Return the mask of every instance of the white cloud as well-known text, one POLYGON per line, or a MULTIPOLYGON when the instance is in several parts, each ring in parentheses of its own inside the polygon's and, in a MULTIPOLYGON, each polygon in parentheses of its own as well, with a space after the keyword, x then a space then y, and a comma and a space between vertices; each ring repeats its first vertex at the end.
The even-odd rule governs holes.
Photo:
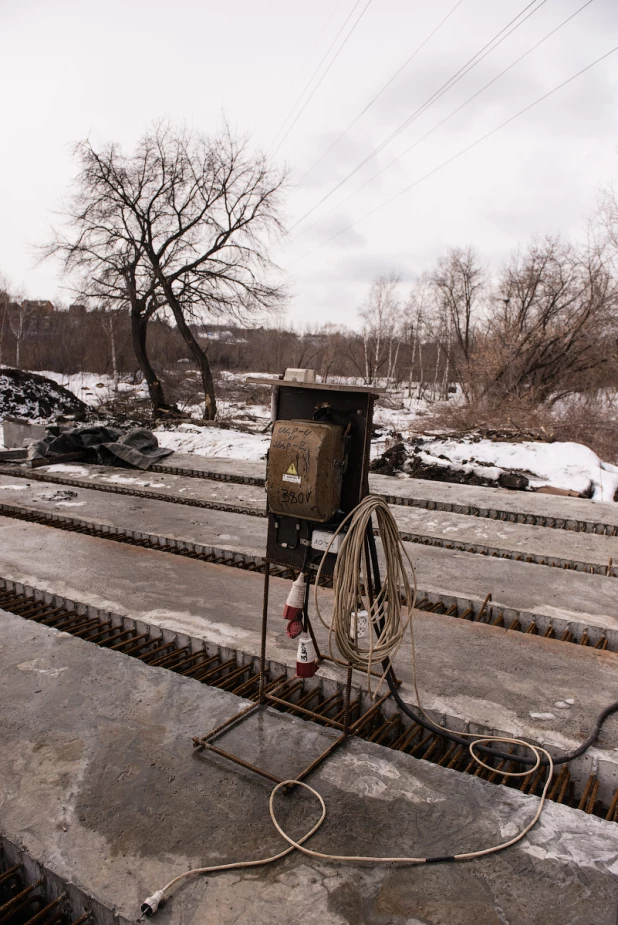
MULTIPOLYGON (((500 260, 518 241, 547 232, 573 236, 582 232, 598 188, 616 175, 618 53, 438 173, 324 246, 317 247, 616 44, 618 10, 614 0, 596 0, 579 16, 408 154, 405 150, 581 4, 583 0, 550 1, 319 208, 274 256, 290 270, 295 298, 288 317, 296 323, 325 321, 355 322, 355 312, 374 273, 394 269, 409 280, 449 245, 473 243, 490 263, 500 260), (400 153, 401 159, 338 208, 339 202, 400 153)), ((61 283, 53 264, 36 267, 29 245, 45 240, 51 218, 74 173, 71 145, 87 135, 96 143, 114 140, 130 148, 151 121, 162 116, 205 132, 216 130, 223 111, 237 130, 249 133, 257 144, 267 148, 297 96, 354 4, 342 2, 324 33, 319 37, 336 1, 237 0, 236 4, 200 4, 187 0, 108 0, 103 7, 74 0, 26 0, 0 6, 0 78, 3 88, 3 124, 0 163, 2 181, 1 271, 35 297, 54 297, 61 283)), ((523 7, 521 0, 466 0, 379 100, 301 184, 299 180, 444 15, 455 0, 424 4, 395 0, 373 3, 278 154, 293 170, 287 211, 291 224, 318 201, 523 7)))

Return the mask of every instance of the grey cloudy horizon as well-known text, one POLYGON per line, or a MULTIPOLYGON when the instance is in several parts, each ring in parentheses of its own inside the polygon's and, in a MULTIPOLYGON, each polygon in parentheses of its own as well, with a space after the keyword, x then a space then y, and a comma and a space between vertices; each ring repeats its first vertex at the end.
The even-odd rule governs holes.
POLYGON ((272 257, 286 272, 293 295, 286 319, 296 327, 329 323, 356 325, 358 310, 375 275, 393 271, 403 278, 403 291, 449 247, 472 245, 490 267, 535 236, 554 233, 573 240, 583 235, 599 191, 618 177, 618 51, 417 186, 415 182, 618 44, 618 2, 596 0, 452 117, 448 116, 581 6, 586 0, 460 0, 436 0, 431 5, 409 0, 333 0, 264 0, 260 5, 242 0, 232 5, 188 0, 108 0, 104 6, 83 0, 0 0, 0 72, 2 77, 4 128, 0 150, 2 205, 0 228, 0 273, 30 297, 68 300, 57 264, 37 265, 32 246, 43 244, 76 170, 72 152, 75 143, 88 136, 96 147, 114 141, 129 152, 152 123, 161 119, 207 134, 217 132, 223 117, 258 149, 268 150, 296 99, 350 13, 354 11, 333 52, 366 6, 364 14, 304 111, 272 158, 291 173, 284 207, 289 237, 273 246, 272 257), (293 226, 526 6, 527 20, 301 223, 293 226), (322 155, 454 6, 454 12, 343 139, 322 155))

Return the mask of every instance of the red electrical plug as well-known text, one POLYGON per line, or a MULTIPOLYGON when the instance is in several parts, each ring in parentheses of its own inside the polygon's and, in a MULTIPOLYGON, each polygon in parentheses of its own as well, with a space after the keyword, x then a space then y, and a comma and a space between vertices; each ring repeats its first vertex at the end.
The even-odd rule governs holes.
POLYGON ((299 640, 296 665, 296 676, 300 678, 310 678, 314 676, 317 670, 316 652, 309 632, 302 632, 299 640))
POLYGON ((299 576, 293 583, 287 598, 282 617, 288 621, 287 632, 288 637, 293 638, 297 637, 302 631, 302 612, 304 604, 305 592, 305 575, 301 572, 299 576))

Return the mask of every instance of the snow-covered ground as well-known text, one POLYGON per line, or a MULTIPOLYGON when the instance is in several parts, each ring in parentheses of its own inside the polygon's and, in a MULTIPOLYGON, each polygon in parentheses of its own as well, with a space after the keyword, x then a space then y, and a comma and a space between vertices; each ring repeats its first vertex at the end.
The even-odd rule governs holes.
POLYGON ((270 436, 241 432, 237 430, 206 426, 200 427, 189 424, 182 424, 177 430, 162 426, 156 428, 154 432, 160 445, 178 452, 210 457, 222 457, 249 460, 259 460, 264 458, 270 442, 270 436))
POLYGON ((552 443, 530 442, 512 443, 481 440, 477 442, 470 440, 437 439, 423 443, 422 449, 416 454, 423 463, 473 473, 484 478, 497 479, 503 470, 515 470, 528 476, 531 486, 535 488, 548 485, 581 493, 587 491, 592 483, 594 492, 593 500, 612 502, 618 486, 618 467, 603 461, 588 447, 573 442, 556 442, 552 443))
MULTIPOLYGON (((576 443, 502 442, 469 438, 423 440, 423 419, 436 403, 429 400, 407 396, 407 389, 390 393, 375 405, 374 424, 385 432, 372 441, 372 457, 378 456, 392 443, 395 434, 401 434, 409 452, 413 453, 415 444, 422 443, 416 454, 423 463, 472 473, 496 481, 502 471, 513 470, 526 474, 533 489, 546 485, 581 492, 587 491, 592 486, 594 501, 612 501, 618 489, 618 466, 604 462, 588 447, 576 443)), ((229 428, 200 424, 201 406, 197 405, 188 409, 195 421, 157 427, 155 432, 160 445, 179 452, 203 456, 255 460, 264 459, 271 438, 265 431, 271 418, 268 404, 254 404, 222 397, 218 402, 218 416, 229 428)), ((42 374, 64 386, 88 404, 95 407, 113 397, 115 387, 112 377, 85 373, 68 376, 47 372, 42 374)), ((228 387, 227 394, 243 394, 246 376, 259 376, 259 373, 221 372, 218 378, 228 387)), ((120 391, 132 392, 138 398, 147 397, 145 385, 122 381, 117 385, 120 391)), ((257 395, 252 388, 246 394, 257 395)))
POLYGON ((95 407, 112 399, 117 392, 131 392, 137 399, 148 398, 148 390, 144 383, 135 384, 121 379, 116 386, 111 376, 82 372, 74 374, 63 374, 47 371, 37 373, 56 382, 72 392, 86 404, 95 407))

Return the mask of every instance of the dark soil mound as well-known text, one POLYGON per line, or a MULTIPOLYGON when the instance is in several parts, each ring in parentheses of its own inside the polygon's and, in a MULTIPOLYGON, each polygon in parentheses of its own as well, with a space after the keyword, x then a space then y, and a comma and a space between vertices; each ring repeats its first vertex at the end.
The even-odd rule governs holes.
POLYGON ((74 416, 83 414, 88 410, 87 405, 66 389, 41 375, 16 369, 0 368, 0 419, 11 416, 36 421, 46 421, 60 415, 74 416))
POLYGON ((480 477, 472 472, 467 472, 436 465, 428 465, 424 463, 416 456, 412 456, 406 468, 406 472, 410 477, 445 482, 470 485, 490 487, 496 487, 496 481, 492 479, 480 477))
POLYGON ((393 476, 403 471, 404 464, 408 456, 406 448, 403 443, 396 443, 382 454, 370 463, 370 471, 377 474, 393 476))

